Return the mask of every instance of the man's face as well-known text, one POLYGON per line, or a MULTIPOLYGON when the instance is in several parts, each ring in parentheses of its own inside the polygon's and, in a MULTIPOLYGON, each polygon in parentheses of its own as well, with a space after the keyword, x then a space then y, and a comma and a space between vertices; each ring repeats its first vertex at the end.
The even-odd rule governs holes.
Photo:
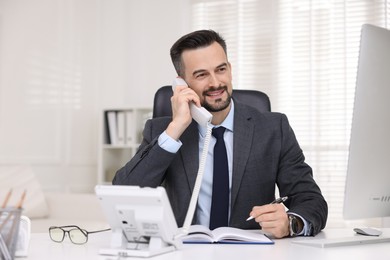
POLYGON ((223 49, 216 41, 214 43, 206 47, 193 50, 187 50, 182 53, 182 58, 184 65, 185 80, 190 87, 196 92, 200 99, 201 105, 211 112, 217 112, 226 109, 230 105, 232 90, 232 81, 231 66, 223 49))

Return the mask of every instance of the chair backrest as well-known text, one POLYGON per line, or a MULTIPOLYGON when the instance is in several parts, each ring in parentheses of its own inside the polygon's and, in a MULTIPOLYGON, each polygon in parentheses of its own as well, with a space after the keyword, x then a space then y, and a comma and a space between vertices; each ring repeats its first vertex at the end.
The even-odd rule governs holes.
MULTIPOLYGON (((255 108, 262 112, 267 111, 271 111, 271 106, 269 98, 266 94, 260 91, 254 90, 248 90, 234 89, 232 95, 234 99, 242 103, 246 104, 255 108)), ((170 99, 173 94, 171 86, 164 86, 158 89, 154 97, 153 118, 157 117, 168 116, 172 116, 172 111, 170 99)))

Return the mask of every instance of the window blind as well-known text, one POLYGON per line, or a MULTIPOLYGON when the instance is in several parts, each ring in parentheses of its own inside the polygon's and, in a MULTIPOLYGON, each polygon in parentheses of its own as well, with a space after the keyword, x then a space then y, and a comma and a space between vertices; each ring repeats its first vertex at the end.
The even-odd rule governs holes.
POLYGON ((212 29, 221 33, 227 41, 229 59, 233 67, 233 83, 235 89, 256 89, 266 92, 270 97, 273 111, 280 111, 287 115, 305 154, 307 162, 312 166, 315 179, 321 188, 329 206, 328 226, 345 226, 349 224, 342 218, 344 187, 347 168, 348 152, 356 77, 361 25, 367 23, 389 28, 390 24, 390 1, 379 0, 218 0, 191 0, 192 18, 192 29, 212 29))

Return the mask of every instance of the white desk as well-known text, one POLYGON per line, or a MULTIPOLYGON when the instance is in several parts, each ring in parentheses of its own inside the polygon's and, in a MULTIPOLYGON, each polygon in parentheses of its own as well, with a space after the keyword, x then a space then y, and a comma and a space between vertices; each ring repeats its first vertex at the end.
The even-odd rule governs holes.
MULTIPOLYGON (((194 260, 237 259, 297 259, 301 260, 310 259, 314 259, 318 260, 327 259, 390 259, 390 243, 385 243, 349 246, 326 248, 318 248, 293 244, 292 245, 291 240, 298 239, 332 238, 341 237, 354 236, 352 229, 330 229, 322 232, 314 238, 287 238, 276 240, 274 245, 232 245, 212 244, 208 245, 190 244, 183 245, 183 248, 177 251, 146 259, 158 260, 194 260)), ((55 243, 50 240, 48 233, 33 233, 30 242, 29 254, 27 258, 16 258, 21 260, 28 259, 57 259, 55 260, 68 259, 75 260, 80 259, 84 260, 91 259, 120 259, 117 257, 109 257, 97 255, 99 248, 104 248, 108 246, 110 239, 110 232, 90 234, 88 243, 84 245, 73 245, 66 236, 64 243, 55 243)), ((390 228, 382 229, 384 236, 390 236, 390 228)), ((146 258, 119 258, 122 259, 144 259, 146 258)))

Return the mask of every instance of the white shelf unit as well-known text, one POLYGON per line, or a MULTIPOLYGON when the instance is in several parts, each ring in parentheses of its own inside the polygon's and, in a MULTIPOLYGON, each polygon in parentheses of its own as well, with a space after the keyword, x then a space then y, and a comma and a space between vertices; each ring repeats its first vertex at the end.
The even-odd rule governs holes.
POLYGON ((118 170, 128 162, 134 155, 142 139, 142 133, 146 120, 152 117, 152 108, 106 108, 108 109, 103 109, 100 117, 101 121, 100 126, 98 161, 98 184, 111 184, 117 170, 118 170), (114 142, 110 136, 110 129, 112 129, 115 128, 116 136, 123 137, 125 141, 118 142, 118 137, 114 142), (113 114, 115 119, 112 123, 116 127, 109 127, 108 116, 109 113, 113 114), (118 114, 122 114, 123 115, 118 117, 118 114))

